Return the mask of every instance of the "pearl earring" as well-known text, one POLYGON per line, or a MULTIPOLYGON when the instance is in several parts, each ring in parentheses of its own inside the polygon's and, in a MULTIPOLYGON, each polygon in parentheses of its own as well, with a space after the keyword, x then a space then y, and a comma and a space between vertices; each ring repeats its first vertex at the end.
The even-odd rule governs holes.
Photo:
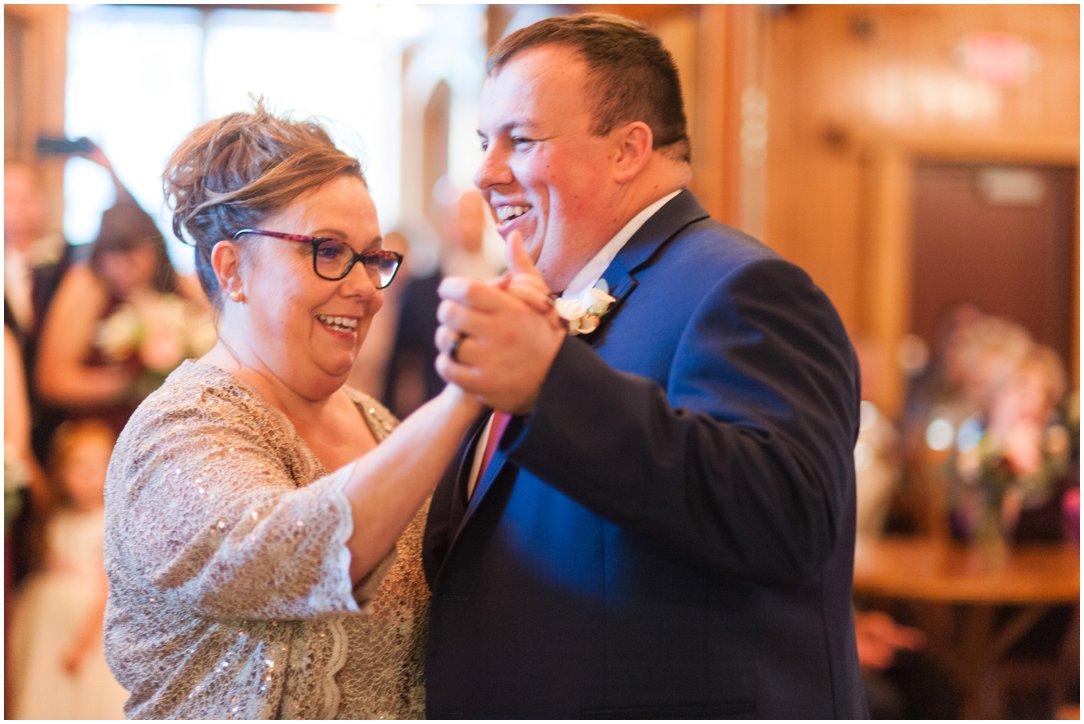
POLYGON ((243 303, 245 298, 243 292, 239 290, 235 290, 229 294, 229 298, 233 301, 239 303, 243 303))

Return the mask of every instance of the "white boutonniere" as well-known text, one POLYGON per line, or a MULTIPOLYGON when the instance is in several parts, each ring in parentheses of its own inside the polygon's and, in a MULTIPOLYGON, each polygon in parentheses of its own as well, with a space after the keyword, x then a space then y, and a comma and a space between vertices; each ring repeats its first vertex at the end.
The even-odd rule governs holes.
POLYGON ((605 279, 600 279, 594 286, 588 288, 577 294, 569 296, 563 296, 555 300, 554 306, 559 316, 567 322, 570 335, 589 334, 595 331, 598 327, 602 318, 610 309, 616 299, 608 293, 608 285, 605 279))

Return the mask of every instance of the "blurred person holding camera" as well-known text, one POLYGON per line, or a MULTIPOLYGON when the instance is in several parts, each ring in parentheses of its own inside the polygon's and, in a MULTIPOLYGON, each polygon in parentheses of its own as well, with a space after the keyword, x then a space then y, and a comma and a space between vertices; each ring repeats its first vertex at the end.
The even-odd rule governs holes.
POLYGON ((185 358, 199 356, 215 341, 207 303, 198 292, 195 280, 176 273, 157 225, 124 187, 103 150, 90 143, 85 151, 77 154, 105 168, 116 187, 116 202, 102 214, 101 227, 85 262, 74 263, 65 273, 44 320, 34 374, 41 398, 61 411, 66 419, 93 417, 107 420, 118 434, 139 402, 185 358))

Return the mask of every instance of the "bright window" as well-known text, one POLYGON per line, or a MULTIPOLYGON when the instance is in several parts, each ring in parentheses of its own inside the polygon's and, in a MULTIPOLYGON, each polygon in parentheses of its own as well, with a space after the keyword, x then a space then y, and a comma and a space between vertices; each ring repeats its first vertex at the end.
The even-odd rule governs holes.
MULTIPOLYGON (((191 251, 172 238, 169 215, 162 198, 160 175, 172 149, 185 134, 202 122, 231 112, 251 109, 251 97, 264 96, 275 111, 319 116, 328 122, 339 144, 362 159, 384 228, 396 222, 399 214, 400 90, 400 47, 410 34, 390 32, 386 19, 358 13, 260 10, 207 10, 172 7, 71 5, 70 9, 66 133, 71 137, 88 136, 104 149, 122 181, 146 210, 158 220, 179 271, 191 271, 191 251)), ((96 237, 101 212, 112 203, 112 184, 99 167, 80 158, 68 163, 65 181, 65 233, 72 243, 88 243, 96 237)))

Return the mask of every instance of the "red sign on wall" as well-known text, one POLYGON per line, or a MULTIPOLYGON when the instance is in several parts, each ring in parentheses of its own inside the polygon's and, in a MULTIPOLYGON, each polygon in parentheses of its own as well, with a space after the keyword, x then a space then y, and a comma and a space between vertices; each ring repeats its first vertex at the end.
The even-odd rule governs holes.
POLYGON ((962 45, 962 61, 966 74, 975 79, 1001 86, 1011 86, 1023 83, 1036 64, 1037 59, 1034 50, 1018 36, 1005 33, 975 33, 966 37, 962 45))

